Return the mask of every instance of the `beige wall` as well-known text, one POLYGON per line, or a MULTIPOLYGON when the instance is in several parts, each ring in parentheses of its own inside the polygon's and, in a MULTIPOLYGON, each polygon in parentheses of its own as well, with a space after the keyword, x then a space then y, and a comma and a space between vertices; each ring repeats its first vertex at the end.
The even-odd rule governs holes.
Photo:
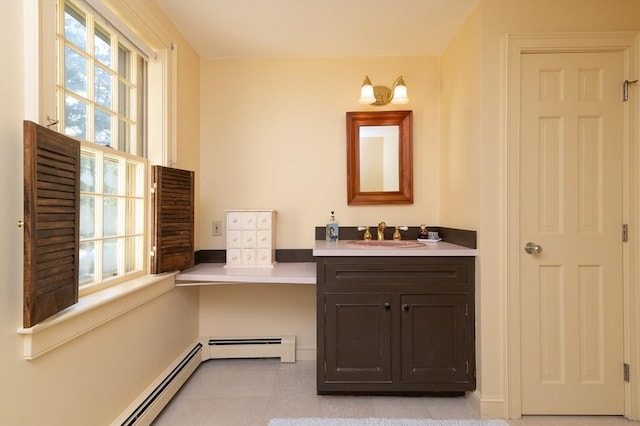
POLYGON ((251 285, 216 285, 201 288, 200 301, 200 332, 202 336, 225 337, 274 337, 288 335, 296 335, 296 359, 316 360, 316 289, 315 285, 263 284, 253 284, 251 285))
POLYGON ((439 224, 439 192, 437 166, 438 148, 439 60, 434 57, 400 57, 396 58, 351 58, 203 60, 201 72, 201 170, 199 182, 201 189, 199 249, 218 249, 226 247, 224 237, 211 237, 211 220, 225 220, 225 209, 270 208, 277 210, 277 226, 276 247, 280 249, 312 248, 315 226, 323 226, 333 209, 341 226, 376 225, 381 221, 394 225, 439 224), (381 109, 412 109, 414 114, 414 156, 415 200, 413 205, 388 207, 384 206, 348 206, 346 200, 346 111, 373 110, 372 106, 358 104, 359 90, 365 75, 369 75, 373 83, 390 86, 396 77, 403 75, 409 90, 410 104, 381 109))
POLYGON ((440 160, 438 164, 440 178, 441 204, 440 214, 442 226, 477 230, 479 223, 479 210, 481 205, 480 184, 477 178, 484 163, 481 148, 482 111, 481 107, 482 95, 482 46, 481 7, 477 7, 443 53, 441 72, 440 160))
MULTIPOLYGON (((35 92, 31 81, 27 80, 23 60, 25 53, 23 6, 37 2, 3 1, 3 24, 0 30, 0 41, 4 47, 0 76, 0 155, 0 269, 0 424, 5 425, 71 425, 108 424, 138 396, 198 335, 198 290, 183 288, 171 291, 31 361, 24 360, 22 339, 16 332, 22 324, 22 230, 15 225, 22 216, 22 122, 27 115, 26 109, 25 87, 35 92)), ((165 26, 165 31, 181 46, 178 61, 178 89, 186 98, 180 98, 177 132, 181 165, 197 170, 199 133, 199 59, 175 31, 165 26)), ((147 17, 164 20, 152 6, 147 17)))
MULTIPOLYGON (((276 245, 277 249, 309 249, 313 246, 314 226, 323 226, 333 209, 341 226, 375 225, 382 220, 391 225, 439 224, 438 147, 439 59, 434 57, 401 57, 397 58, 351 58, 203 60, 201 72, 201 140, 199 237, 200 249, 220 249, 225 247, 225 238, 210 236, 211 220, 225 220, 225 209, 254 208, 271 208, 277 210, 276 245), (346 111, 412 109, 414 116, 414 204, 403 206, 348 206, 346 200, 346 111), (376 108, 358 103, 359 90, 365 75, 369 75, 373 83, 390 86, 396 77, 403 75, 408 87, 411 104, 376 108)), ((315 359, 315 289, 304 286, 214 286, 201 288, 201 336, 242 336, 293 334, 297 336, 297 355, 302 359, 315 359)))

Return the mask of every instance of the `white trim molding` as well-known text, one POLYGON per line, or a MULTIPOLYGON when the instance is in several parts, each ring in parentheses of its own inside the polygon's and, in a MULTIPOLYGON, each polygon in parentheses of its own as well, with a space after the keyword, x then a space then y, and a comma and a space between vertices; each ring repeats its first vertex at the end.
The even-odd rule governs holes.
POLYGON ((175 276, 177 272, 159 275, 149 275, 128 281, 118 285, 81 297, 78 303, 64 310, 52 317, 30 328, 19 328, 17 332, 23 336, 24 346, 24 358, 30 360, 40 356, 129 311, 175 288, 175 276))

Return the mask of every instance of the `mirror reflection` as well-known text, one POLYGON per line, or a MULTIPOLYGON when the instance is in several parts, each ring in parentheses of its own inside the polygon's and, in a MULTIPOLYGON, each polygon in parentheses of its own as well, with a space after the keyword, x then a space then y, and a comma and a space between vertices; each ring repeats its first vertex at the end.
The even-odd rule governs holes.
POLYGON ((393 126, 361 126, 359 132, 360 192, 384 191, 399 191, 399 127, 395 125, 393 126))

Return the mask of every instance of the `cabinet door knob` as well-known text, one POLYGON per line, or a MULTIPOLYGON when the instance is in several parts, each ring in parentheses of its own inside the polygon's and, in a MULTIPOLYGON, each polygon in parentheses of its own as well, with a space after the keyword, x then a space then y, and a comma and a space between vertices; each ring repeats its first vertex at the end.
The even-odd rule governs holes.
POLYGON ((391 309, 391 304, 387 302, 385 302, 384 305, 385 310, 388 311, 391 309))
POLYGON ((405 312, 408 312, 410 308, 411 307, 407 304, 403 304, 402 306, 402 310, 405 312))

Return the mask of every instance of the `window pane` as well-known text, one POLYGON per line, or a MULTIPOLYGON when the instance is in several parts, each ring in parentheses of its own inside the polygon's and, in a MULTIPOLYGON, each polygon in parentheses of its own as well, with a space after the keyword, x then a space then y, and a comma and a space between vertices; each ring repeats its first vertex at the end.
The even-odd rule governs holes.
POLYGON ((136 254, 142 253, 142 245, 143 241, 142 237, 130 237, 126 238, 125 255, 125 273, 127 273, 142 269, 141 260, 140 256, 136 254))
POLYGON ((126 167, 126 177, 127 181, 126 186, 126 195, 132 197, 143 197, 143 181, 141 173, 142 173, 142 167, 138 164, 130 162, 127 162, 126 167))
POLYGON ((124 152, 128 152, 134 154, 134 152, 130 152, 130 128, 129 124, 121 120, 118 120, 118 132, 119 150, 124 152))
POLYGON ((112 147, 111 122, 111 115, 102 110, 96 108, 95 113, 95 120, 94 124, 95 130, 94 142, 101 145, 105 146, 112 147))
POLYGON ((109 33, 105 30, 97 26, 96 25, 95 32, 95 36, 94 41, 95 47, 95 57, 104 64, 110 67, 111 63, 111 42, 109 33))
POLYGON ((103 193, 108 194, 118 194, 119 182, 119 160, 110 158, 105 158, 103 163, 104 173, 103 180, 104 178, 104 184, 103 193))
POLYGON ((143 227, 144 210, 143 209, 144 207, 143 200, 135 199, 126 199, 126 213, 125 234, 129 235, 142 233, 143 227))
POLYGON ((106 279, 114 277, 118 275, 118 243, 119 239, 109 239, 103 241, 103 268, 102 275, 103 279, 106 279))
POLYGON ((85 97, 87 96, 87 59, 69 47, 65 47, 65 88, 78 94, 85 97))
POLYGON ((147 118, 146 114, 147 112, 147 62, 142 57, 138 56, 138 65, 137 69, 138 73, 137 80, 137 95, 133 98, 138 100, 136 103, 137 107, 136 120, 136 125, 134 125, 135 138, 133 142, 135 143, 135 152, 132 153, 146 158, 146 150, 147 118))
POLYGON ((80 196, 80 228, 79 232, 80 236, 80 239, 85 239, 92 238, 96 236, 95 225, 95 197, 91 196, 80 196))
POLYGON ((112 87, 111 76, 106 70, 99 66, 95 66, 95 101, 100 105, 108 109, 112 109, 112 87))
POLYGON ((125 117, 130 118, 130 100, 131 90, 129 86, 123 81, 119 81, 118 86, 118 113, 125 117))
POLYGON ((73 8, 69 4, 65 4, 64 29, 64 34, 65 38, 86 52, 87 40, 86 20, 85 15, 73 8))
POLYGON ((95 270, 95 242, 85 242, 80 244, 79 253, 79 281, 80 285, 81 285, 93 282, 94 278, 95 270))
POLYGON ((81 156, 80 189, 81 192, 95 192, 95 188, 96 170, 96 160, 93 154, 83 152, 81 156))
POLYGON ((118 235, 118 226, 119 222, 118 211, 118 199, 111 197, 105 197, 103 203, 103 214, 104 218, 103 227, 103 237, 112 237, 118 235))
POLYGON ((130 79, 131 57, 132 52, 121 44, 119 44, 118 49, 118 72, 120 76, 128 80, 130 79))
POLYGON ((65 98, 65 134, 81 139, 87 140, 86 133, 87 105, 72 96, 66 95, 65 98))

